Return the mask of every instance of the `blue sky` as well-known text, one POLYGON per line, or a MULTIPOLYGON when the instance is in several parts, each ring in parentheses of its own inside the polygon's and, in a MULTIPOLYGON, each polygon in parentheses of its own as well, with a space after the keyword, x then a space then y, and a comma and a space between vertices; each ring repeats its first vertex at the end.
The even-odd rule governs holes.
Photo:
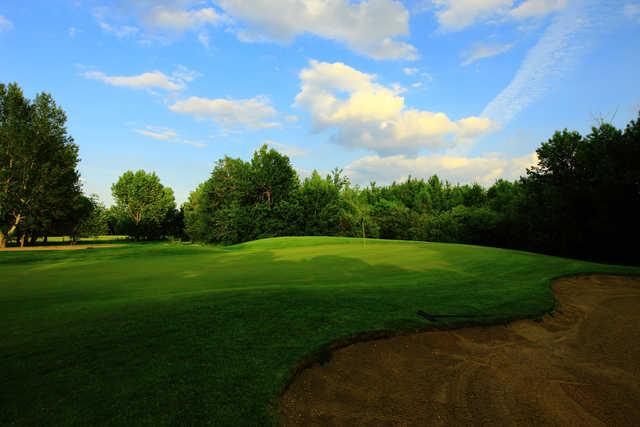
POLYGON ((361 0, 216 0, 26 1, 6 0, 0 4, 0 82, 18 82, 30 97, 41 91, 50 92, 69 115, 69 130, 80 147, 84 189, 110 204, 110 186, 126 169, 156 171, 165 185, 173 187, 179 203, 209 175, 215 161, 225 155, 247 159, 264 142, 289 155, 302 177, 314 169, 324 172, 342 167, 355 183, 387 183, 410 176, 426 177, 436 173, 451 181, 490 184, 499 177, 514 179, 535 161, 534 149, 557 129, 568 128, 585 132, 602 117, 622 127, 640 111, 640 89, 636 75, 640 65, 640 2, 632 0, 437 0, 429 1, 361 0))

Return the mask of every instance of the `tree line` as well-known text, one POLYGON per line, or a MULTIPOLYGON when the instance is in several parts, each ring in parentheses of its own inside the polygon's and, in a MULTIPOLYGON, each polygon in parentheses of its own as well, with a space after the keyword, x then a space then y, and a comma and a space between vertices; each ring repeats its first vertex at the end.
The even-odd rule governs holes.
POLYGON ((115 204, 107 209, 95 199, 82 194, 77 167, 79 150, 65 129, 66 116, 48 94, 40 94, 32 101, 26 100, 17 84, 0 85, 0 144, 2 151, 0 178, 3 186, 0 202, 0 246, 11 237, 24 245, 38 238, 59 234, 71 235, 124 234, 138 240, 151 240, 171 237, 205 243, 232 244, 266 237, 319 235, 466 243, 521 249, 557 255, 640 264, 639 252, 632 249, 640 237, 640 119, 631 122, 622 130, 603 122, 586 135, 566 130, 557 132, 537 149, 538 163, 525 171, 520 179, 513 181, 499 180, 487 188, 477 184, 452 184, 434 175, 427 179, 413 178, 383 186, 372 183, 364 187, 353 185, 339 168, 324 177, 315 171, 305 179, 299 178, 288 157, 265 145, 255 152, 249 161, 228 157, 219 159, 208 179, 197 187, 181 207, 177 209, 172 189, 164 186, 156 174, 142 171, 124 173, 112 187, 115 204))

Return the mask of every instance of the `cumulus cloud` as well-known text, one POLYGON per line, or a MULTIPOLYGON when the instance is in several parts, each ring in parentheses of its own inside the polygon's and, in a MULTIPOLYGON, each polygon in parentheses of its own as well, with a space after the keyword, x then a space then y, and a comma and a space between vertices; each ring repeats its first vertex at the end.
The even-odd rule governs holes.
POLYGON ((342 63, 330 63, 310 61, 309 67, 300 71, 301 89, 296 98, 294 105, 311 113, 315 131, 335 129, 334 141, 344 145, 367 148, 383 153, 399 153, 416 152, 423 148, 437 148, 451 145, 455 142, 469 140, 493 129, 493 123, 488 118, 472 117, 464 118, 456 121, 452 120, 443 113, 406 108, 404 98, 400 96, 398 87, 389 87, 376 82, 376 76, 361 72, 342 63))
POLYGON ((412 67, 407 67, 403 68, 404 75, 410 76, 415 75, 419 70, 418 68, 412 67))
POLYGON ((196 148, 203 148, 207 145, 198 141, 194 141, 186 139, 180 137, 177 132, 169 128, 153 126, 147 126, 142 129, 134 129, 134 132, 153 139, 161 141, 167 141, 176 144, 180 144, 192 146, 196 148))
POLYGON ((300 147, 290 145, 281 143, 273 140, 267 140, 263 142, 281 153, 291 158, 298 157, 302 157, 307 156, 311 150, 300 147))
POLYGON ((2 15, 0 15, 0 32, 12 30, 14 27, 13 23, 8 19, 2 15))
POLYGON ((564 8, 567 4, 567 0, 525 0, 514 5, 515 0, 433 0, 436 7, 436 15, 441 29, 447 31, 458 31, 476 23, 489 20, 494 20, 539 18, 564 8))
POLYGON ((279 126, 278 122, 268 121, 277 114, 275 109, 271 104, 268 98, 262 96, 258 96, 250 99, 242 99, 238 100, 228 99, 212 99, 193 96, 185 100, 178 101, 170 106, 170 110, 178 113, 190 115, 200 119, 209 119, 222 127, 226 128, 241 127, 254 129, 267 128, 271 128, 279 126))
POLYGON ((244 41, 274 40, 281 42, 289 42, 298 36, 306 33, 344 43, 355 52, 377 59, 416 59, 418 55, 415 47, 397 38, 409 35, 409 13, 402 3, 396 0, 367 0, 355 2, 350 0, 254 0, 250 2, 243 0, 217 0, 226 13, 246 24, 246 28, 237 29, 237 35, 244 41))
POLYGON ((411 157, 397 155, 384 157, 376 156, 367 156, 356 160, 345 167, 345 174, 351 178, 353 182, 364 185, 372 181, 383 184, 405 180, 410 176, 417 178, 427 178, 435 174, 444 179, 454 183, 471 183, 475 182, 486 185, 490 185, 500 178, 513 180, 525 174, 525 169, 537 163, 537 155, 533 153, 522 157, 508 158, 498 154, 494 154, 478 157, 466 157, 439 155, 411 157))
POLYGON ((472 46, 472 48, 463 53, 462 64, 460 65, 467 66, 477 61, 488 58, 500 55, 509 51, 513 46, 513 44, 487 44, 479 43, 472 46))
POLYGON ((604 2, 593 0, 591 1, 578 1, 570 8, 555 16, 551 24, 545 31, 535 46, 530 49, 516 74, 507 87, 501 92, 485 107, 482 116, 490 119, 501 124, 506 124, 529 105, 541 97, 549 88, 554 80, 562 77, 571 70, 579 58, 587 52, 590 46, 590 37, 597 28, 608 25, 607 12, 608 5, 604 2))
POLYGON ((180 91, 186 87, 186 83, 191 81, 200 74, 182 66, 180 66, 169 76, 159 71, 146 72, 138 75, 125 76, 119 75, 108 75, 99 71, 87 71, 82 74, 85 78, 90 79, 97 80, 113 86, 124 87, 135 89, 148 89, 146 90, 161 89, 167 91, 180 91))

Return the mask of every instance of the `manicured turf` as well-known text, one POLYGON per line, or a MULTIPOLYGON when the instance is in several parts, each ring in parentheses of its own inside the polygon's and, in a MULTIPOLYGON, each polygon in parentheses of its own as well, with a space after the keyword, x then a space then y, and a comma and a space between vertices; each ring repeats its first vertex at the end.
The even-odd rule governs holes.
POLYGON ((635 270, 506 250, 461 245, 386 241, 368 241, 365 248, 359 239, 325 238, 283 238, 258 241, 226 248, 191 245, 151 244, 67 252, 0 253, 0 424, 28 425, 107 424, 115 425, 168 424, 262 425, 276 422, 275 406, 279 392, 299 360, 335 339, 366 331, 420 328, 427 324, 415 314, 418 309, 438 313, 486 314, 485 322, 540 315, 554 306, 548 283, 552 277, 581 272, 639 272, 635 270))

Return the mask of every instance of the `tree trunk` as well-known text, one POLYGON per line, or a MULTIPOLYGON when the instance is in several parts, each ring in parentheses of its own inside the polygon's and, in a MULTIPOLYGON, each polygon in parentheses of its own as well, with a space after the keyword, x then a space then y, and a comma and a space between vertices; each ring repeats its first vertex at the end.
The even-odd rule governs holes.
POLYGON ((267 197, 268 205, 269 209, 271 209, 271 199, 272 195, 271 190, 267 190, 265 193, 267 197))
POLYGON ((34 246, 37 242, 38 235, 33 235, 30 237, 29 244, 30 246, 34 246))
POLYGON ((11 234, 15 231, 17 227, 20 223, 22 219, 22 217, 19 213, 18 215, 14 215, 14 224, 11 226, 6 234, 7 237, 11 236, 11 234))
POLYGON ((48 237, 46 234, 43 239, 43 242, 46 243, 48 242, 48 237))
POLYGON ((3 233, 5 232, 0 231, 0 248, 5 248, 7 243, 7 236, 3 233))
POLYGON ((20 247, 23 248, 25 246, 26 236, 27 235, 23 234, 19 237, 20 247))

